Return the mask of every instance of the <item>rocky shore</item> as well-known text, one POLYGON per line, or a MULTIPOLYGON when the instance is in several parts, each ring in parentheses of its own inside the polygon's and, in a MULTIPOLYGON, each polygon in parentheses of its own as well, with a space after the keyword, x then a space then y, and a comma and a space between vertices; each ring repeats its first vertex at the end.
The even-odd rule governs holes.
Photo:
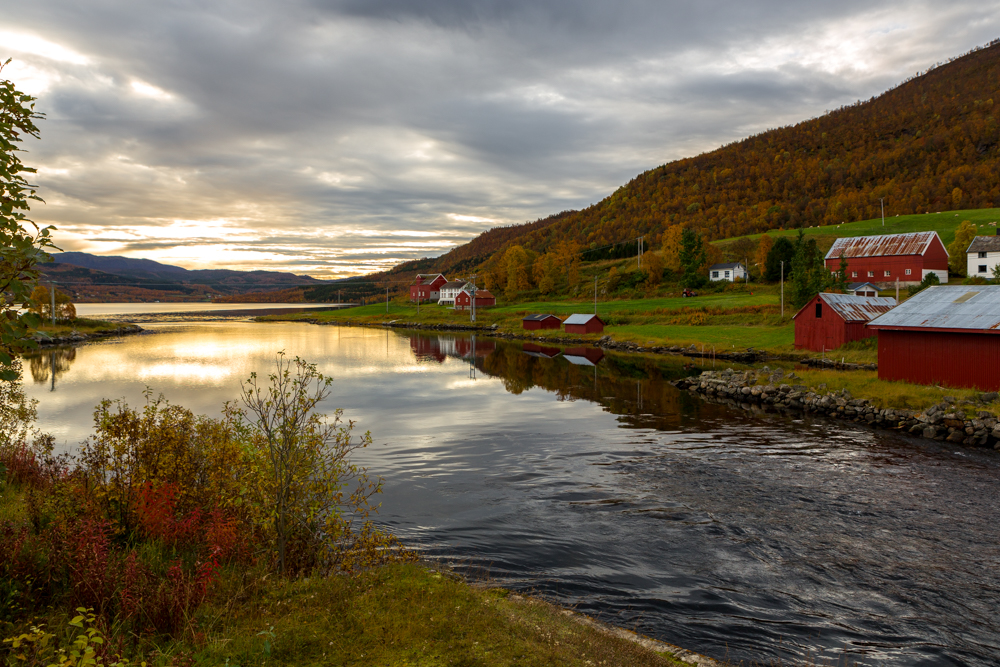
POLYGON ((746 410, 759 410, 764 407, 785 412, 809 414, 866 424, 872 427, 903 431, 916 436, 975 447, 987 447, 1000 450, 1000 423, 993 413, 980 409, 999 398, 996 392, 978 394, 975 400, 959 400, 945 396, 941 402, 923 411, 876 407, 867 399, 853 398, 848 391, 824 393, 825 384, 814 389, 794 382, 798 379, 794 373, 786 374, 780 369, 772 370, 766 367, 759 370, 735 371, 705 371, 700 375, 674 381, 674 386, 698 394, 707 399, 734 405, 746 410), (968 417, 967 412, 975 412, 975 417, 968 417))
POLYGON ((144 331, 140 326, 133 324, 124 324, 113 329, 109 329, 88 333, 83 333, 75 331, 64 335, 45 338, 37 337, 35 339, 41 347, 61 346, 77 344, 89 341, 112 337, 137 334, 144 331))

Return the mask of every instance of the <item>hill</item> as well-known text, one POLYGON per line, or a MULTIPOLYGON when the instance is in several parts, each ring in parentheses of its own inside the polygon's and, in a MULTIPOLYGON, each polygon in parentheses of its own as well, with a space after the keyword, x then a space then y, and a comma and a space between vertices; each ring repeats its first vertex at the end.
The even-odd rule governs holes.
POLYGON ((325 286, 330 282, 289 273, 268 271, 239 271, 223 269, 190 270, 149 260, 114 256, 101 256, 78 252, 53 253, 54 262, 40 266, 43 276, 54 281, 78 302, 135 301, 175 301, 204 300, 244 294, 252 292, 265 293, 277 290, 287 290, 291 293, 298 288, 312 288, 325 286))
POLYGON ((550 252, 559 242, 573 242, 583 249, 609 247, 602 255, 609 258, 635 247, 635 238, 644 235, 646 249, 661 247, 673 227, 691 227, 711 241, 759 233, 770 230, 820 227, 879 217, 882 198, 888 215, 937 213, 944 210, 1000 207, 1000 139, 996 104, 1000 104, 1000 39, 934 68, 877 97, 842 108, 793 126, 774 129, 698 156, 672 162, 640 174, 604 200, 581 211, 571 211, 523 225, 496 228, 438 258, 405 263, 393 269, 387 277, 434 270, 452 274, 495 269, 503 250, 516 243, 535 253, 550 252))

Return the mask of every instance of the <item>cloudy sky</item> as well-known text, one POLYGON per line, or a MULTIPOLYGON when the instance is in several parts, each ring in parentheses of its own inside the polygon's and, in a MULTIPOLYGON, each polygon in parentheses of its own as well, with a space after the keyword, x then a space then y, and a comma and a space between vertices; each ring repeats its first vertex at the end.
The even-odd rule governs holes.
POLYGON ((141 257, 193 268, 275 269, 326 277, 366 273, 411 258, 438 255, 497 224, 518 223, 594 203, 643 170, 879 93, 929 66, 1000 36, 1000 0, 911 1, 809 0, 614 0, 83 0, 1 0, 0 59, 14 58, 2 75, 39 98, 42 138, 25 142, 45 203, 32 210, 35 221, 56 225, 63 249, 141 257))

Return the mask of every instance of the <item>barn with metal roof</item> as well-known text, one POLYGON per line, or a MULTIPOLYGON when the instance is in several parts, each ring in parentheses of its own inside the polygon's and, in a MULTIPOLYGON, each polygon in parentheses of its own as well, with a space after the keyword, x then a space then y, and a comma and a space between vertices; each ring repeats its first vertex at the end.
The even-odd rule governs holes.
POLYGON ((867 326, 878 333, 878 377, 888 380, 899 380, 925 384, 938 384, 956 387, 972 387, 990 391, 1000 390, 1000 285, 956 285, 952 286, 932 286, 918 293, 896 308, 872 320, 867 326))
POLYGON ((578 334, 599 333, 603 332, 605 324, 596 314, 572 314, 563 322, 565 333, 571 333, 578 334))
POLYGON ((807 349, 818 352, 833 350, 846 343, 874 336, 876 332, 866 330, 865 326, 870 320, 883 314, 896 306, 896 299, 888 297, 869 297, 850 294, 820 293, 799 310, 793 317, 795 328, 795 339, 794 344, 796 349, 807 349))
POLYGON ((848 278, 853 281, 858 280, 872 282, 886 289, 898 281, 901 286, 917 284, 929 273, 936 273, 941 284, 948 283, 948 253, 936 231, 840 238, 836 240, 825 257, 826 266, 831 272, 839 269, 841 255, 847 262, 848 278))

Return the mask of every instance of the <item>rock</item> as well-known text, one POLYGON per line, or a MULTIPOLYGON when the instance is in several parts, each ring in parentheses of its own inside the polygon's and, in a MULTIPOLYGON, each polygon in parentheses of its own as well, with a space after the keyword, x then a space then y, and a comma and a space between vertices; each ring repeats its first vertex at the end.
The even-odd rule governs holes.
POLYGON ((925 428, 922 424, 916 424, 909 428, 909 433, 915 435, 922 434, 925 428))
POLYGON ((922 434, 923 438, 933 438, 937 435, 937 431, 936 427, 932 426, 927 426, 929 427, 924 428, 922 434))
POLYGON ((997 400, 1000 396, 997 392, 987 392, 979 395, 980 400, 986 403, 989 403, 997 400))
POLYGON ((947 436, 946 440, 950 442, 956 443, 960 443, 964 441, 966 436, 965 432, 960 430, 956 430, 947 436))

